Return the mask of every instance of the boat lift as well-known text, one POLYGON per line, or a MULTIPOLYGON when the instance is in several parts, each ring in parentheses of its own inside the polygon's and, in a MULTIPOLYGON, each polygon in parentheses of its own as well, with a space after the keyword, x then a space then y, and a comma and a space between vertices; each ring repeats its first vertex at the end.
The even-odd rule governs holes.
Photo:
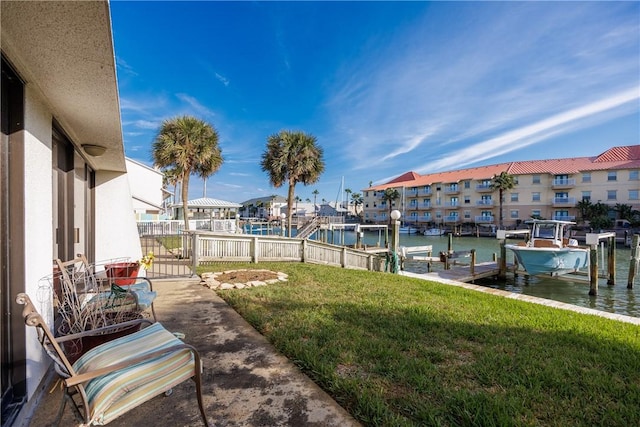
MULTIPOLYGON (((608 275, 606 284, 611 286, 615 284, 616 275, 615 266, 615 254, 616 236, 615 232, 606 232, 604 233, 586 233, 586 244, 590 247, 589 260, 589 265, 587 274, 590 285, 589 295, 596 296, 599 275, 598 272, 598 246, 602 245, 604 240, 607 240, 608 260, 607 269, 608 275)), ((531 231, 527 229, 520 230, 497 230, 496 236, 500 241, 500 255, 499 260, 500 270, 499 277, 505 278, 506 273, 506 250, 505 246, 506 238, 513 235, 528 235, 531 231)), ((638 248, 633 252, 629 275, 628 288, 632 289, 633 277, 637 268, 638 260, 640 260, 640 243, 639 236, 635 234, 633 248, 638 248)), ((602 248, 601 256, 604 267, 604 248, 602 248)))

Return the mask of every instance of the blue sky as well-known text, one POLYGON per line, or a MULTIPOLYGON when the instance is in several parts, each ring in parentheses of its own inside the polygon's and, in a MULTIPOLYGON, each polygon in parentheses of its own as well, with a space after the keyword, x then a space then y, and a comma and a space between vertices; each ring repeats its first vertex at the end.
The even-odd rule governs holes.
MULTIPOLYGON (((318 189, 320 198, 335 202, 342 184, 356 192, 412 170, 422 174, 510 161, 597 155, 612 146, 640 144, 640 2, 145 2, 111 1, 111 9, 126 156, 151 165, 151 145, 162 121, 182 114, 194 115, 212 124, 219 132, 224 164, 206 183, 207 196, 236 202, 274 194, 286 196, 286 187, 274 189, 259 164, 268 136, 284 129, 301 130, 315 135, 325 154, 326 170, 317 184, 296 186, 296 195, 313 200, 312 191, 318 189)), ((202 179, 191 179, 190 198, 204 196, 202 179)))

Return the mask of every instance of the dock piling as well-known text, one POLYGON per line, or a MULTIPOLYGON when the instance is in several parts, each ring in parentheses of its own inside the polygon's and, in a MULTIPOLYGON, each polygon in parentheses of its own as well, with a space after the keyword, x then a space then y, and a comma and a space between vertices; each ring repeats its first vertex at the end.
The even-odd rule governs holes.
POLYGON ((627 289, 633 289, 633 284, 638 266, 638 261, 640 257, 639 249, 640 241, 640 235, 634 233, 631 248, 631 253, 628 278, 627 289))
POLYGON ((589 277, 590 281, 590 285, 589 296, 597 296, 598 290, 597 292, 598 278, 598 267, 597 246, 592 245, 590 249, 590 267, 589 265, 590 271, 589 277))

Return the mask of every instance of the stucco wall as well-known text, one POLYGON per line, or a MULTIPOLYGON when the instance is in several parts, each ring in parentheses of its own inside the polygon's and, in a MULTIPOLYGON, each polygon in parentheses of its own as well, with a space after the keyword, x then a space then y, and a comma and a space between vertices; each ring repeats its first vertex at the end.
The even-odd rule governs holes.
POLYGON ((96 261, 106 260, 114 258, 127 257, 138 260, 142 255, 132 203, 127 174, 111 172, 96 172, 95 204, 95 223, 96 261))
MULTIPOLYGON (((41 288, 42 283, 40 279, 52 273, 52 260, 53 234, 51 220, 53 216, 52 207, 52 153, 51 149, 52 127, 52 117, 38 91, 28 83, 25 87, 25 129, 24 133, 25 167, 24 211, 25 223, 25 290, 50 325, 52 320, 51 293, 50 287, 41 288)), ((46 372, 49 361, 38 343, 35 328, 27 327, 26 347, 27 353, 27 386, 29 397, 33 395, 46 372)))

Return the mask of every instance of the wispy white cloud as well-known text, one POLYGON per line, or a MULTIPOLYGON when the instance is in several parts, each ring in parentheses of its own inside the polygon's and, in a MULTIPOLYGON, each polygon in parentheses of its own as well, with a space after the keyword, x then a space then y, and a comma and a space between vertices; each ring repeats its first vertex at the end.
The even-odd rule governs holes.
POLYGON ((593 125, 590 123, 584 123, 584 119, 640 101, 640 93, 636 87, 608 98, 558 114, 533 124, 510 131, 496 137, 472 145, 466 148, 447 153, 446 157, 423 165, 418 171, 422 173, 450 169, 457 169, 481 161, 499 156, 533 144, 557 134, 581 127, 593 125))
POLYGON ((197 113, 208 117, 215 116, 214 112, 202 104, 195 98, 189 95, 183 93, 179 93, 175 96, 184 103, 186 104, 197 113))
POLYGON ((459 18, 459 27, 454 23, 434 24, 433 9, 412 27, 401 29, 375 52, 365 52, 342 69, 335 79, 337 83, 327 100, 326 107, 333 119, 335 148, 359 170, 374 166, 383 173, 399 174, 407 170, 434 171, 487 161, 502 154, 543 143, 549 139, 638 111, 638 94, 640 90, 640 65, 638 61, 639 29, 637 19, 620 19, 619 15, 592 3, 577 10, 561 4, 511 4, 493 3, 482 7, 468 5, 461 8, 478 15, 473 19, 463 13, 459 18))
POLYGON ((124 72, 130 75, 137 76, 138 74, 124 59, 118 56, 116 56, 116 64, 119 69, 123 72, 124 72))
POLYGON ((220 81, 224 86, 229 86, 230 82, 227 78, 223 76, 216 72, 215 75, 215 76, 219 82, 220 81))

